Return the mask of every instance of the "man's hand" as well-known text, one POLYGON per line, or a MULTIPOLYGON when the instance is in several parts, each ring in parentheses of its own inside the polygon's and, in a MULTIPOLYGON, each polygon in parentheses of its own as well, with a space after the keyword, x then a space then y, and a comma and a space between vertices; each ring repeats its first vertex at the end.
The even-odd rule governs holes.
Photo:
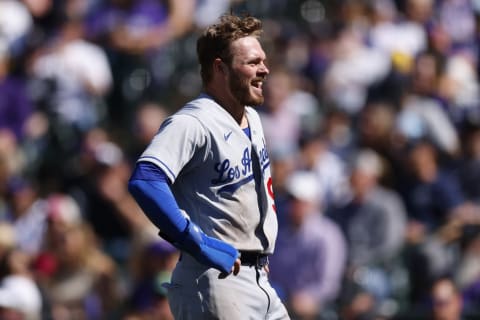
POLYGON ((220 279, 224 279, 231 274, 232 274, 235 276, 239 273, 241 264, 241 260, 237 258, 234 263, 230 272, 229 273, 225 273, 223 272, 219 274, 218 278, 220 279))
POLYGON ((240 261, 237 267, 237 259, 239 262, 239 253, 232 245, 221 240, 208 236, 196 225, 192 221, 188 221, 187 226, 181 238, 175 240, 172 244, 181 250, 189 254, 199 262, 207 266, 212 267, 218 270, 222 273, 228 274, 234 272, 238 273, 240 266, 240 261))

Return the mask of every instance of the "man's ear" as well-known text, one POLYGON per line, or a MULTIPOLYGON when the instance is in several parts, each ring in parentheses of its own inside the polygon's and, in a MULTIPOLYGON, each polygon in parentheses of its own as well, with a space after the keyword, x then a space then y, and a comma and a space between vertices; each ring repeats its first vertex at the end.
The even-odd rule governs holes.
POLYGON ((214 69, 214 70, 219 72, 226 76, 227 73, 227 69, 226 65, 220 58, 216 58, 213 63, 214 69))

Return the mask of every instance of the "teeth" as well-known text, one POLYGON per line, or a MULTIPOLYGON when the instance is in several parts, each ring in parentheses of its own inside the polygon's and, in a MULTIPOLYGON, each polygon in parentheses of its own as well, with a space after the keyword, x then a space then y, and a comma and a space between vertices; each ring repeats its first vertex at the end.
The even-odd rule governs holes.
POLYGON ((256 82, 252 82, 252 86, 256 87, 257 88, 261 88, 263 83, 260 81, 256 82))

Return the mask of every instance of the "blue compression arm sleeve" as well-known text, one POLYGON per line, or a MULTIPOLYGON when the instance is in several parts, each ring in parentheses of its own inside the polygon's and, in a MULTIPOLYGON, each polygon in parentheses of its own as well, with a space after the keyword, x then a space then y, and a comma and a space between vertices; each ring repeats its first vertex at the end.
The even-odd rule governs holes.
POLYGON ((169 237, 174 239, 179 237, 183 232, 187 226, 187 220, 180 211, 168 184, 168 179, 164 172, 153 164, 145 162, 140 162, 136 167, 129 182, 129 190, 152 223, 169 237))
POLYGON ((185 251, 193 256, 198 261, 208 266, 213 267, 223 272, 230 272, 235 260, 238 256, 238 251, 231 245, 215 238, 209 237, 202 232, 199 227, 189 220, 182 214, 170 189, 166 175, 162 170, 153 164, 146 162, 139 162, 136 167, 129 182, 129 190, 147 216, 161 231, 160 235, 170 242, 179 249, 185 251))

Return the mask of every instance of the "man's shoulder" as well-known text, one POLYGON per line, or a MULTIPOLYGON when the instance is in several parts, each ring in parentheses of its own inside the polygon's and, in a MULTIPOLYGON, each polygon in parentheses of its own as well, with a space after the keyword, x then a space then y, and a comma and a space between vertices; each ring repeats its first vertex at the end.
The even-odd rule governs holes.
POLYGON ((225 112, 226 112, 214 99, 209 96, 205 94, 200 94, 199 96, 188 102, 180 109, 173 115, 185 115, 194 117, 200 120, 208 121, 208 119, 213 119, 225 112))
POLYGON ((205 95, 199 95, 199 96, 189 101, 181 108, 175 113, 178 114, 193 114, 200 113, 205 111, 205 107, 215 103, 215 101, 209 97, 205 95))

